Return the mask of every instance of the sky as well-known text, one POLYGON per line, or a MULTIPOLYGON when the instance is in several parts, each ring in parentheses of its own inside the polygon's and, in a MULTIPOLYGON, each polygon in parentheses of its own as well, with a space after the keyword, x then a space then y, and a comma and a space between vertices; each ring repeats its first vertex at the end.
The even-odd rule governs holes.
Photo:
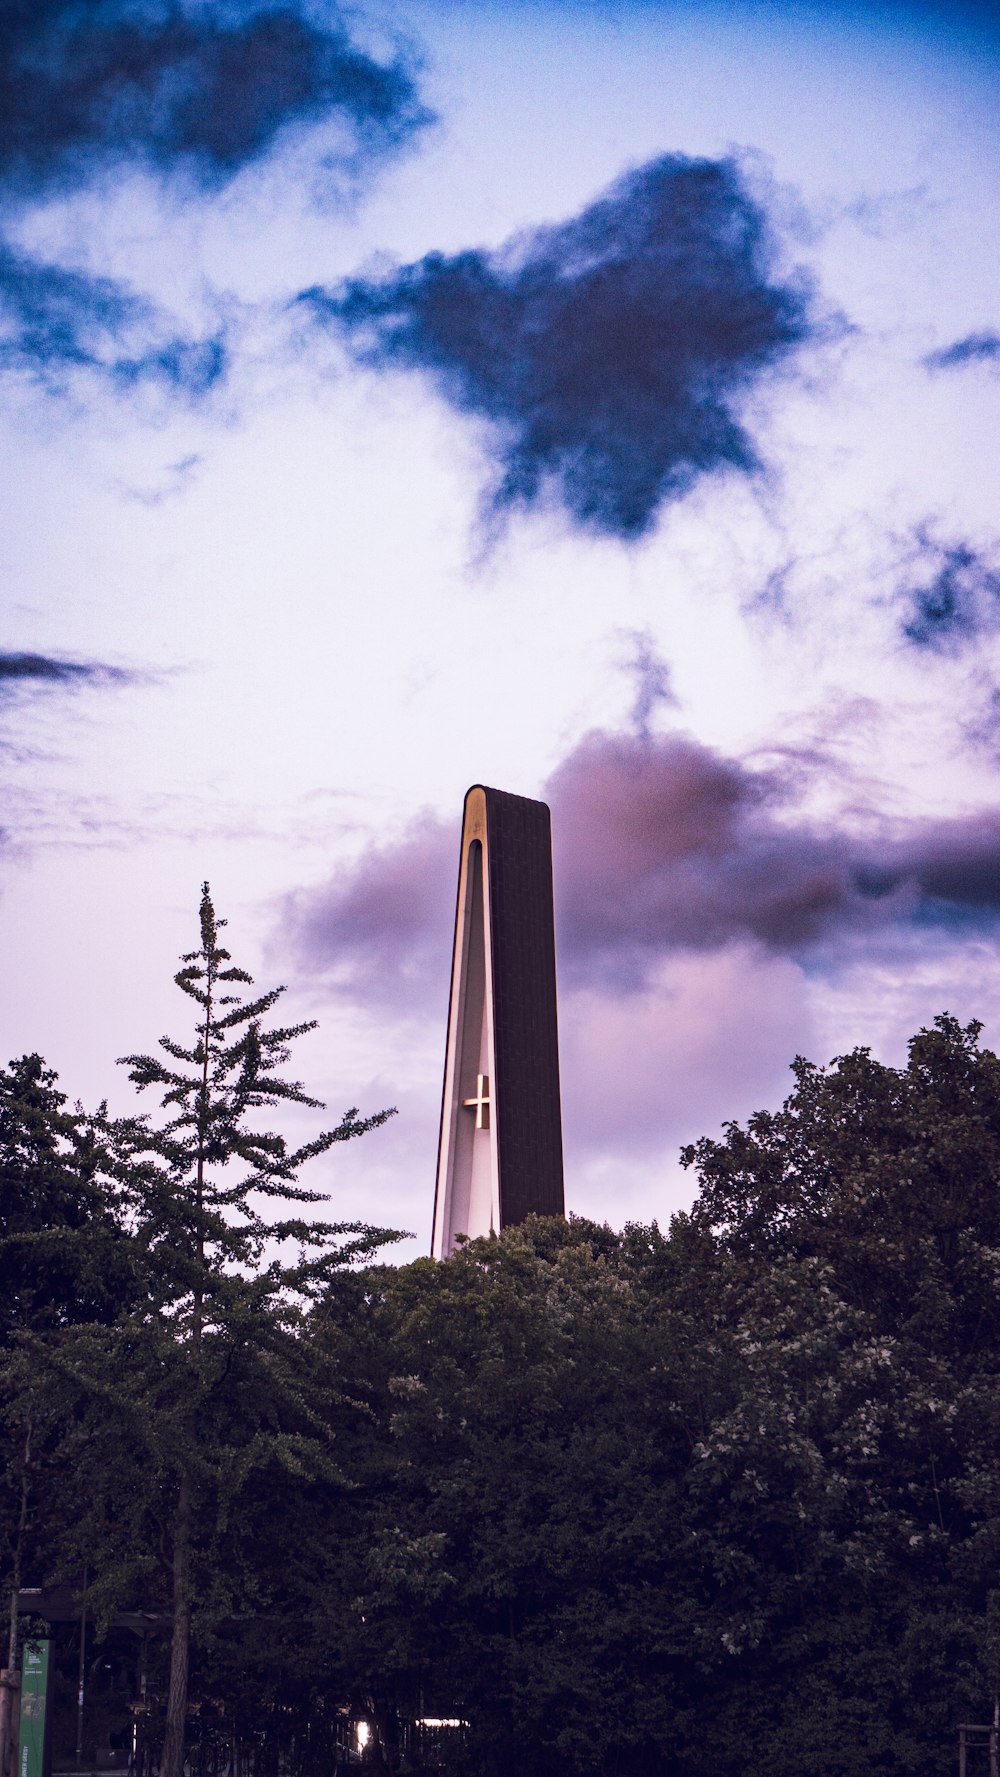
POLYGON ((999 13, 989 6, 670 0, 415 0, 349 8, 319 0, 0 0, 0 1052, 43 1052, 71 1099, 137 1109, 119 1057, 187 1033, 175 959, 196 944, 200 883, 208 879, 234 955, 263 988, 285 982, 288 1018, 320 1021, 295 1054, 295 1073, 331 1113, 398 1107, 393 1121, 315 1164, 335 1216, 412 1231, 397 1258, 429 1248, 462 798, 475 781, 546 800, 552 807, 567 1207, 605 1221, 668 1219, 696 1190, 679 1147, 785 1098, 796 1053, 823 1064, 860 1043, 897 1065, 913 1031, 947 1009, 1000 1045, 1000 568, 999 13))

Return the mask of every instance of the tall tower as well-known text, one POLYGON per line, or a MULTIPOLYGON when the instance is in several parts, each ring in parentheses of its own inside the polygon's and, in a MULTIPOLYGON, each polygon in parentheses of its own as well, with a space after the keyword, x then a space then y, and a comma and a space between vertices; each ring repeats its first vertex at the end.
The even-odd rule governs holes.
POLYGON ((459 1234, 474 1237, 515 1224, 530 1214, 564 1214, 563 1170, 557 1024, 550 815, 546 804, 476 785, 465 796, 432 1248, 435 1258, 448 1257, 459 1234))

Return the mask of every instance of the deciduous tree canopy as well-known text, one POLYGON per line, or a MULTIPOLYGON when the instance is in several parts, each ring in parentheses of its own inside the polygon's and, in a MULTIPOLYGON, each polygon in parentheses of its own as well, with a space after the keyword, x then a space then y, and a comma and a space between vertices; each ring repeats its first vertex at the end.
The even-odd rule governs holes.
MULTIPOLYGON (((265 1078, 266 1046, 167 1049, 177 1068, 133 1057, 133 1073, 164 1088, 177 1120, 155 1137, 145 1125, 90 1124, 109 1176, 83 1220, 131 1219, 142 1301, 124 1294, 117 1322, 79 1324, 77 1271, 31 1335, 50 1356, 42 1396, 74 1402, 64 1437, 114 1430, 115 1459, 82 1463, 87 1511, 69 1485, 66 1501, 105 1563, 94 1593, 165 1604, 185 1474, 190 1493, 188 1590, 195 1694, 259 1728, 269 1707, 302 1724, 345 1705, 372 1724, 369 1756, 376 1769, 409 1770, 418 1750, 403 1726, 421 1715, 462 1719, 453 1760, 468 1772, 529 1777, 943 1777, 953 1766, 957 1722, 989 1719, 997 1692, 1000 1609, 1000 1060, 978 1046, 978 1029, 944 1017, 913 1039, 906 1067, 888 1068, 862 1049, 822 1069, 798 1060, 787 1104, 685 1151, 699 1183, 693 1211, 661 1229, 536 1220, 465 1247, 448 1262, 249 1271, 262 1248, 237 1184, 210 1200, 201 1175, 237 1156, 230 1110, 265 1078), (232 1056, 198 1122, 207 1055, 208 1075, 232 1056)), ((46 1574, 80 1555, 80 1539, 43 1514, 30 1556, 46 1574)), ((53 1099, 47 1108, 57 1155, 76 1155, 79 1129, 53 1099)), ((11 1425, 23 1418, 22 1371, 8 1367, 11 1425)), ((279 1179, 286 1150, 270 1135, 255 1150, 279 1179)), ((58 1190, 38 1215, 58 1227, 58 1190)))

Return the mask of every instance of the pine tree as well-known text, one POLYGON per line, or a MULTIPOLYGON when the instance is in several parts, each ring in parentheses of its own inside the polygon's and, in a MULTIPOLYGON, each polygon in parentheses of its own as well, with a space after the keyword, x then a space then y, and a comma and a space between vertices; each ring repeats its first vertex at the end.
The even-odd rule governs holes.
MULTIPOLYGON (((231 962, 206 882, 200 905, 201 946, 182 957, 175 983, 197 1007, 194 1039, 187 1045, 161 1037, 163 1056, 138 1054, 121 1058, 138 1090, 160 1088, 167 1120, 155 1126, 148 1117, 103 1122, 100 1134, 113 1153, 147 1298, 105 1360, 113 1360, 113 1395, 129 1444, 151 1485, 159 1537, 169 1551, 172 1637, 161 1777, 182 1777, 196 1561, 201 1563, 207 1610, 222 1613, 238 1586, 238 1577, 211 1572, 211 1554, 251 1472, 270 1465, 298 1474, 313 1472, 336 1478, 296 1333, 306 1304, 325 1289, 335 1270, 403 1236, 361 1224, 319 1222, 300 1212, 268 1220, 266 1205, 316 1206, 327 1197, 298 1183, 303 1164, 385 1123, 392 1109, 361 1118, 356 1108, 306 1144, 290 1148, 281 1134, 258 1128, 255 1112, 284 1103, 324 1108, 281 1072, 293 1041, 315 1027, 315 1021, 268 1029, 264 1021, 284 989, 245 997, 253 978, 231 962), (298 1251, 290 1263, 284 1255, 290 1242, 298 1251)), ((150 1489, 117 1501, 119 1536, 119 1558, 105 1575, 108 1595, 139 1578, 148 1558, 150 1489)))

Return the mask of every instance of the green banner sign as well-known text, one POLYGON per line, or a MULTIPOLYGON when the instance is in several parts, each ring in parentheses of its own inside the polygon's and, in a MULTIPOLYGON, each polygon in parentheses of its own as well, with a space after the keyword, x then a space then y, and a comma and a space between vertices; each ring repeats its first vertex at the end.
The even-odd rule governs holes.
POLYGON ((19 1752, 19 1777, 45 1777, 45 1753, 50 1641, 45 1639, 26 1642, 23 1652, 19 1752))

